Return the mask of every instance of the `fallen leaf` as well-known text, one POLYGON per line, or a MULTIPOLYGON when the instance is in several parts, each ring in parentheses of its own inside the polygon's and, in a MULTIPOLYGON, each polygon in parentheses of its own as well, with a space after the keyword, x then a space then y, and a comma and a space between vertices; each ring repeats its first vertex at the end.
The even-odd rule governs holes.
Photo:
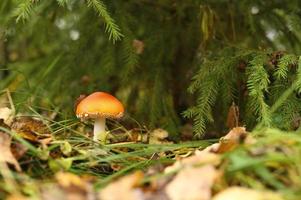
POLYGON ((208 164, 201 167, 187 167, 181 170, 169 184, 167 185, 165 190, 168 196, 172 200, 207 200, 211 199, 212 193, 211 195, 211 190, 212 186, 217 178, 219 173, 214 166, 208 164))
POLYGON ((77 200, 96 199, 95 194, 94 194, 92 185, 83 178, 75 174, 64 172, 60 172, 56 173, 55 177, 59 185, 63 190, 66 199, 75 200, 77 200))
POLYGON ((12 144, 11 145, 11 151, 15 158, 18 160, 27 152, 28 148, 24 145, 20 143, 16 142, 12 144))
POLYGON ((241 187, 233 186, 235 187, 230 187, 221 192, 214 196, 212 200, 242 200, 240 199, 247 200, 283 200, 283 199, 279 194, 271 192, 264 191, 260 191, 252 189, 241 187))
POLYGON ((9 196, 5 199, 8 200, 30 200, 24 196, 17 194, 13 194, 9 196))
POLYGON ((99 198, 103 200, 135 200, 145 199, 143 197, 143 193, 141 189, 135 188, 140 182, 143 178, 143 173, 140 171, 138 171, 134 173, 121 178, 118 180, 110 184, 102 190, 101 190, 99 194, 99 198))
POLYGON ((0 108, 0 119, 3 119, 4 123, 9 126, 10 126, 14 118, 14 114, 15 114, 13 110, 7 107, 4 107, 0 108))
POLYGON ((220 143, 215 143, 205 148, 203 151, 208 152, 217 152, 220 147, 220 143))
POLYGON ((185 167, 189 167, 202 165, 207 164, 218 165, 221 161, 220 155, 206 151, 197 151, 199 150, 195 151, 195 155, 185 158, 178 160, 172 165, 168 167, 165 168, 164 172, 166 173, 170 173, 174 171, 176 171, 185 167))
POLYGON ((244 141, 244 140, 247 136, 247 131, 246 133, 245 127, 238 127, 234 128, 225 136, 221 139, 219 143, 220 145, 216 153, 222 153, 227 152, 232 150, 244 141))
POLYGON ((11 126, 12 130, 13 130, 19 135, 25 139, 35 142, 38 142, 44 145, 45 145, 49 144, 52 139, 51 134, 51 133, 46 125, 40 120, 35 119, 31 117, 17 117, 19 118, 15 118, 11 126))
POLYGON ((92 185, 86 182, 85 182, 75 175, 70 175, 69 173, 67 174, 61 174, 55 177, 59 180, 58 184, 51 184, 43 185, 41 189, 41 199, 46 200, 62 199, 67 200, 95 200, 96 198, 92 185), (78 186, 79 182, 81 182, 80 185, 82 186, 78 186), (62 179, 64 179, 63 181, 62 183, 62 179))
POLYGON ((5 162, 13 165, 17 171, 21 171, 21 168, 19 164, 13 155, 10 148, 11 144, 11 137, 7 134, 3 132, 0 131, 0 162, 5 162))
POLYGON ((66 172, 59 172, 55 174, 55 177, 58 182, 59 185, 63 187, 69 187, 74 186, 78 187, 82 189, 86 189, 86 182, 85 182, 78 176, 74 174, 66 172))

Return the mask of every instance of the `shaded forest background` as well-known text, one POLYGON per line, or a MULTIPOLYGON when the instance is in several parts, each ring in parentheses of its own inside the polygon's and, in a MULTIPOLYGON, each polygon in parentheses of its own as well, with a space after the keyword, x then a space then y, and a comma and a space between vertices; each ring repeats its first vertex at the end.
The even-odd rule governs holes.
POLYGON ((298 54, 300 54, 301 10, 301 2, 297 0, 248 1, 194 0, 177 1, 171 0, 130 0, 126 1, 72 0, 45 1, 39 0, 1 0, 0 5, 0 42, 1 88, 9 88, 13 95, 16 107, 20 111, 25 112, 32 108, 47 115, 48 111, 60 113, 55 117, 63 119, 74 117, 73 106, 76 98, 81 94, 88 94, 97 90, 111 92, 124 102, 127 113, 125 120, 129 126, 136 126, 136 121, 150 128, 161 127, 171 132, 173 139, 179 138, 183 129, 183 125, 192 124, 195 136, 202 137, 206 131, 214 134, 213 130, 220 133, 227 131, 226 121, 229 109, 233 102, 238 106, 240 112, 239 123, 251 129, 259 122, 267 126, 273 126, 287 130, 298 129, 301 108, 299 94, 301 77, 298 54))

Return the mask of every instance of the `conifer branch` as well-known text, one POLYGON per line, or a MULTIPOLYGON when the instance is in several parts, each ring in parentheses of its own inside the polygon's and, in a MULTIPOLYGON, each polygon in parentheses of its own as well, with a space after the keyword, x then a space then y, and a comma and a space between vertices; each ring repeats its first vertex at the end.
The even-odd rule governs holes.
POLYGON ((276 77, 276 79, 283 79, 287 78, 287 73, 288 75, 289 68, 288 68, 290 64, 292 64, 296 62, 296 57, 294 55, 288 54, 286 55, 284 55, 279 61, 278 67, 276 69, 274 73, 274 77, 276 77))
POLYGON ((88 5, 89 7, 93 7, 96 12, 102 17, 105 23, 106 31, 107 32, 109 33, 109 39, 113 41, 113 43, 114 43, 122 38, 123 36, 120 29, 113 18, 112 19, 107 9, 107 8, 104 3, 100 0, 87 0, 88 5))
POLYGON ((249 90, 249 95, 251 99, 251 105, 252 109, 258 117, 258 120, 262 122, 264 125, 269 126, 271 122, 271 117, 269 107, 266 103, 264 93, 268 91, 268 87, 270 82, 268 74, 265 69, 264 67, 264 63, 266 59, 265 55, 260 54, 256 56, 250 62, 247 70, 248 78, 247 82, 247 86, 249 90))
POLYGON ((14 12, 13 10, 13 15, 11 16, 16 17, 16 22, 19 22, 21 20, 26 21, 24 20, 28 20, 28 18, 29 18, 33 8, 33 1, 31 0, 25 0, 19 4, 17 8, 15 8, 14 12))
POLYGON ((57 0, 58 4, 63 7, 68 4, 69 0, 57 0))

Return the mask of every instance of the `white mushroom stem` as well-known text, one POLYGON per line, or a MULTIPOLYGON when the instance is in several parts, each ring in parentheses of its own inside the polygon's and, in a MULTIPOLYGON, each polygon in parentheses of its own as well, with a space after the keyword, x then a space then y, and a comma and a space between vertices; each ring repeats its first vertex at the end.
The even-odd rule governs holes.
POLYGON ((96 141, 101 140, 99 141, 104 142, 106 137, 106 129, 105 131, 106 125, 106 118, 103 118, 99 117, 101 118, 96 118, 95 120, 94 127, 94 131, 93 140, 96 141))

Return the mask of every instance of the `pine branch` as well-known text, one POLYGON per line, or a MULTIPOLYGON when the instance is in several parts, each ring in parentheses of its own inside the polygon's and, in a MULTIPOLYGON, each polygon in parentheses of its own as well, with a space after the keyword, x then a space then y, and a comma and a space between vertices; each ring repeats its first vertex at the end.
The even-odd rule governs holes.
POLYGON ((100 0, 87 0, 88 5, 89 7, 93 7, 96 12, 103 18, 106 25, 106 32, 110 33, 109 34, 109 39, 113 41, 113 43, 114 43, 122 38, 123 36, 118 26, 115 22, 113 18, 112 19, 104 3, 100 0))
POLYGON ((287 78, 288 73, 289 69, 290 68, 288 68, 290 64, 294 64, 296 61, 296 57, 294 55, 288 54, 286 55, 284 55, 279 61, 278 67, 277 67, 275 72, 274 73, 274 77, 276 77, 276 79, 283 79, 287 78))
POLYGON ((264 67, 264 63, 266 59, 266 57, 261 54, 255 56, 248 67, 247 72, 248 75, 247 86, 249 90, 250 101, 251 109, 256 113, 254 114, 258 115, 258 120, 262 122, 264 125, 269 126, 271 122, 271 117, 269 107, 265 102, 265 100, 264 93, 268 91, 268 87, 270 82, 269 77, 264 67))
POLYGON ((206 127, 206 123, 214 121, 212 114, 212 108, 215 103, 218 92, 219 83, 220 82, 216 80, 219 79, 219 75, 221 74, 222 68, 224 66, 219 66, 219 63, 215 61, 211 62, 207 62, 202 65, 197 75, 193 78, 193 82, 187 90, 191 93, 198 93, 197 105, 183 112, 184 117, 193 118, 194 122, 194 128, 195 137, 200 138, 204 134, 206 127))
POLYGON ((70 0, 57 0, 58 4, 63 7, 67 5, 68 4, 70 0))
POLYGON ((26 21, 24 20, 28 20, 32 11, 33 7, 33 1, 31 0, 24 0, 23 2, 19 4, 17 8, 15 8, 14 12, 13 10, 13 15, 11 16, 16 17, 16 22, 19 22, 21 20, 26 21))

